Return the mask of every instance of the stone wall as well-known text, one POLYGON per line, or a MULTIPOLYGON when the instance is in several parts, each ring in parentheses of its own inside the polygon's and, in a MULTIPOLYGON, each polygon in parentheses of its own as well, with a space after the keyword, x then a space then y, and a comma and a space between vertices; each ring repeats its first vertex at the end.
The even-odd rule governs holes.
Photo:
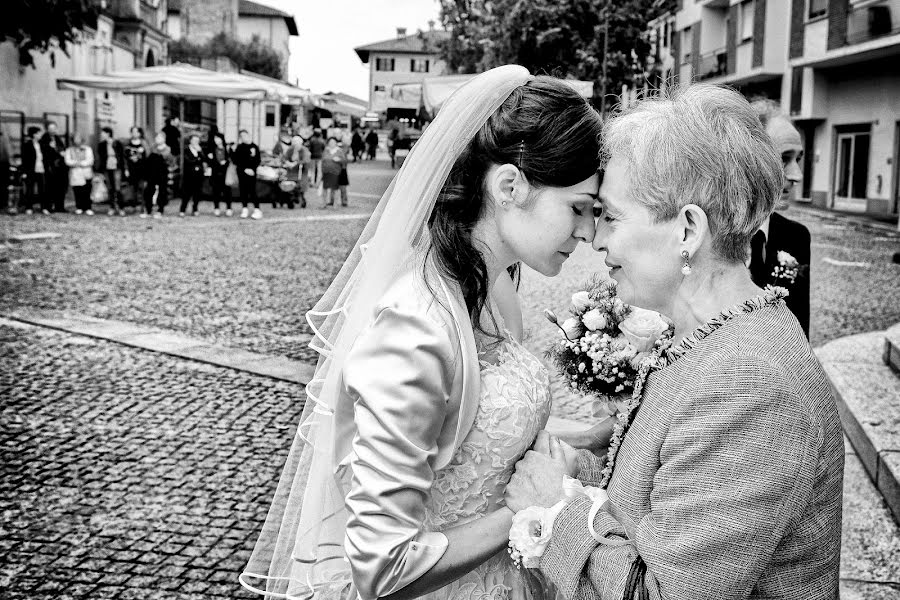
POLYGON ((222 31, 231 37, 236 37, 238 17, 238 0, 182 0, 182 37, 194 43, 203 43, 222 31))

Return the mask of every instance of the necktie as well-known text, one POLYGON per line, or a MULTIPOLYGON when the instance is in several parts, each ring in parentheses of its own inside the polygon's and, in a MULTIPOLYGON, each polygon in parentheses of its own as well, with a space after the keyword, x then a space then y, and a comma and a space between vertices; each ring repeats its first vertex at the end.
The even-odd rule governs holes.
POLYGON ((752 278, 757 285, 764 283, 765 273, 765 262, 763 258, 763 251, 766 239, 764 233, 759 229, 754 235, 751 242, 751 259, 750 268, 752 278))

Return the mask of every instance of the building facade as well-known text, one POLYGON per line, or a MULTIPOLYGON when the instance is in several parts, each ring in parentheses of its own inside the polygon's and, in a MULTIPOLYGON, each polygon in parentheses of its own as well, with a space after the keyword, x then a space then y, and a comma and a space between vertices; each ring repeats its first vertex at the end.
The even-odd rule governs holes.
POLYGON ((897 214, 900 194, 900 50, 900 0, 793 0, 789 52, 789 70, 782 93, 783 103, 803 133, 807 160, 804 191, 814 204, 821 207, 881 214, 897 214))
MULTIPOLYGON (((167 31, 172 40, 189 39, 196 43, 202 43, 220 33, 248 43, 256 35, 265 44, 278 51, 282 58, 282 80, 287 81, 290 56, 290 38, 298 35, 298 28, 293 16, 266 5, 248 0, 169 0, 167 31)), ((281 125, 291 120, 292 108, 274 101, 256 103, 218 100, 220 101, 198 101, 189 106, 191 124, 216 125, 229 141, 237 139, 239 129, 247 129, 255 140, 265 149, 275 144, 281 125)), ((219 71, 237 70, 231 61, 220 59, 202 60, 198 66, 219 71)))
POLYGON ((202 43, 219 33, 225 33, 232 37, 248 43, 256 35, 265 44, 276 50, 282 57, 283 80, 288 81, 288 66, 290 55, 290 39, 299 35, 296 21, 293 16, 266 5, 248 0, 169 0, 167 30, 170 37, 174 40, 188 38, 197 43, 202 43))
POLYGON ((651 67, 664 64, 668 53, 674 65, 667 79, 665 66, 648 69, 648 88, 702 81, 731 85, 750 99, 762 97, 778 100, 786 113, 791 116, 804 138, 805 160, 801 196, 815 205, 831 209, 883 215, 897 215, 900 186, 900 0, 681 0, 675 13, 663 15, 649 24, 648 36, 655 45, 651 67), (670 41, 665 36, 665 23, 673 23, 670 41), (653 85, 650 75, 657 76, 659 85, 653 85))
POLYGON ((418 93, 410 93, 411 88, 416 88, 427 77, 445 75, 446 66, 439 56, 440 43, 448 38, 449 32, 431 29, 407 35, 405 28, 397 28, 397 38, 354 48, 363 64, 369 64, 369 111, 378 113, 388 120, 397 119, 416 119, 421 103, 421 87, 418 93))
POLYGON ((74 92, 57 90, 57 78, 100 74, 162 64, 167 60, 167 37, 165 30, 167 0, 110 0, 98 18, 96 27, 85 29, 80 42, 69 46, 69 56, 58 50, 52 54, 35 54, 35 68, 19 65, 17 48, 10 42, 0 44, 0 80, 4 81, 0 99, 0 123, 17 153, 26 128, 34 125, 42 126, 46 120, 55 120, 61 132, 70 134, 78 130, 93 142, 101 127, 110 126, 118 136, 124 137, 133 124, 153 130, 162 124, 162 98, 155 96, 139 96, 85 90, 74 92))

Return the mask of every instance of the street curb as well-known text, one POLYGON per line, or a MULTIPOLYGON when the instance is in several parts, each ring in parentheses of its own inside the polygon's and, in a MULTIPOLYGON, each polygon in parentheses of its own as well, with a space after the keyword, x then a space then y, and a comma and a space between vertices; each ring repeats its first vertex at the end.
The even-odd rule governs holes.
MULTIPOLYGON (((878 491, 882 496, 896 522, 900 525, 900 438, 885 442, 885 437, 890 438, 891 433, 881 434, 875 428, 883 424, 882 418, 898 414, 890 402, 899 403, 898 398, 880 398, 879 389, 891 389, 892 384, 895 388, 900 380, 897 375, 884 361, 885 356, 878 351, 884 347, 887 332, 880 331, 840 338, 817 348, 816 352, 825 370, 832 388, 845 433, 864 468, 878 491), (873 414, 864 409, 860 401, 861 396, 869 401, 868 409, 883 400, 887 403, 880 413, 873 414)), ((888 331, 897 332, 900 325, 896 325, 888 331)))
POLYGON ((863 214, 858 215, 851 213, 833 211, 813 206, 809 204, 798 204, 796 208, 806 211, 817 216, 832 221, 851 223, 861 226, 897 234, 899 230, 897 225, 883 222, 867 216, 863 214))
POLYGON ((306 385, 312 378, 315 367, 306 363, 278 356, 266 355, 228 347, 214 345, 199 339, 185 337, 159 328, 150 328, 126 322, 94 318, 83 315, 73 317, 38 311, 18 311, 1 315, 5 318, 32 325, 113 342, 132 347, 203 363, 297 384, 306 385))

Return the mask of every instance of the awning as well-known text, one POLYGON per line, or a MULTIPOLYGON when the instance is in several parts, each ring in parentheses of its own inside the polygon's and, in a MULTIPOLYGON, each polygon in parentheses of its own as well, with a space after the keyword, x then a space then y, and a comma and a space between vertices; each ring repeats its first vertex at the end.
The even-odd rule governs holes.
POLYGON ((308 91, 273 80, 266 80, 237 73, 228 73, 213 71, 182 63, 170 65, 149 67, 108 73, 103 75, 62 78, 57 79, 57 88, 70 90, 87 88, 108 91, 117 91, 129 94, 160 94, 202 99, 263 100, 281 101, 285 103, 301 103, 308 95, 308 91))
MULTIPOLYGON (((422 104, 428 112, 434 115, 448 98, 460 87, 476 74, 467 74, 425 78, 422 83, 422 104)), ((582 97, 589 98, 593 97, 593 81, 563 80, 568 84, 572 86, 582 97)))

